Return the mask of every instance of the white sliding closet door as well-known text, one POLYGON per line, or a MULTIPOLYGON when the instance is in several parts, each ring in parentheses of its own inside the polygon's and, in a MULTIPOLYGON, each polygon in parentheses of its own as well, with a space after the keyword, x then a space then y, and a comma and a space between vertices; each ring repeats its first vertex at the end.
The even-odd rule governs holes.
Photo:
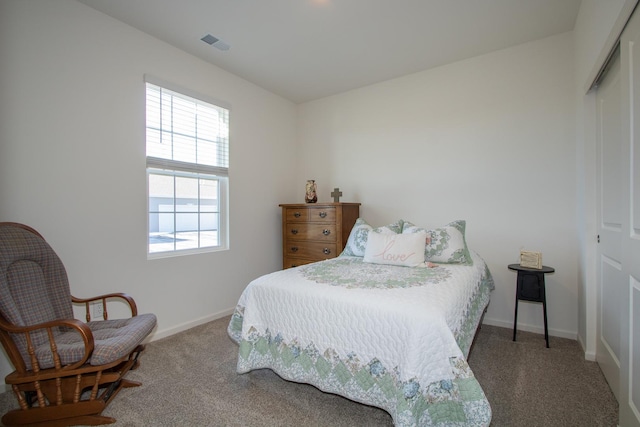
POLYGON ((615 57, 597 93, 598 133, 598 229, 600 241, 598 248, 598 275, 599 297, 597 359, 619 403, 620 409, 620 427, 640 427, 640 11, 631 18, 620 39, 619 55, 615 57))
POLYGON ((623 151, 622 100, 620 70, 620 57, 617 53, 609 64, 607 72, 597 91, 598 167, 597 193, 598 199, 598 277, 599 291, 597 345, 596 359, 617 399, 619 400, 620 378, 620 326, 622 321, 620 307, 623 303, 624 285, 624 276, 622 272, 622 242, 624 210, 623 206, 624 195, 622 171, 624 160, 623 151))
POLYGON ((640 421, 640 11, 635 12, 622 35, 620 45, 622 70, 621 71, 624 107, 623 122, 624 135, 623 152, 624 162, 622 176, 625 181, 624 189, 625 199, 623 205, 625 210, 622 240, 622 268, 624 284, 623 301, 621 312, 620 399, 620 425, 626 427, 640 427, 640 421))

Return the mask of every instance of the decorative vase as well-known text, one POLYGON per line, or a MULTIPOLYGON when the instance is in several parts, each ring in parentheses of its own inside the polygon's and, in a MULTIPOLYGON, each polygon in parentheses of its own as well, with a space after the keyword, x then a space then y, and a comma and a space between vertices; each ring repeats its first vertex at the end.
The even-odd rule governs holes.
POLYGON ((306 185, 305 203, 313 203, 317 202, 317 198, 316 191, 317 187, 316 186, 315 180, 307 180, 306 185))

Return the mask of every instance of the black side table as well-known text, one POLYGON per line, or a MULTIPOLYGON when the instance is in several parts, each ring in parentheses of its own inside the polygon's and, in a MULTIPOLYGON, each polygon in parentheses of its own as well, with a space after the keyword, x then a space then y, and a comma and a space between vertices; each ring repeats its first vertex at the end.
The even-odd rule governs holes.
POLYGON ((546 293, 545 286, 545 279, 544 275, 547 273, 553 273, 556 269, 546 266, 542 266, 542 269, 536 269, 519 266, 520 264, 512 264, 508 265, 509 270, 517 271, 517 286, 515 304, 514 329, 513 334, 513 341, 516 341, 517 320, 518 308, 518 301, 521 300, 533 302, 540 302, 543 304, 544 324, 546 347, 549 348, 549 341, 547 325, 546 293))

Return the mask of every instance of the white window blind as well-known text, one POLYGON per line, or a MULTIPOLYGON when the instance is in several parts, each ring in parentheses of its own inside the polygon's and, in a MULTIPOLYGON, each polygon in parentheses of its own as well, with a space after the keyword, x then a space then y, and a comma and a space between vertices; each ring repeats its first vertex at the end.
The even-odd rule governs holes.
POLYGON ((147 82, 146 100, 147 124, 147 163, 148 167, 166 168, 188 172, 197 172, 223 176, 228 176, 229 153, 229 110, 173 91, 147 82))

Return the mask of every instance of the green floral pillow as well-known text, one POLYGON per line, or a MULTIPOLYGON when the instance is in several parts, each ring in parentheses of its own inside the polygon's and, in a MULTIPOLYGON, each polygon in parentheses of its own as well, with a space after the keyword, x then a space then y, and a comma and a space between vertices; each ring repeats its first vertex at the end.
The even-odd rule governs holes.
POLYGON ((465 236, 466 220, 459 220, 450 223, 443 227, 432 229, 426 229, 415 225, 409 222, 404 222, 402 233, 415 233, 423 231, 427 231, 427 243, 425 249, 425 261, 437 263, 452 263, 469 265, 473 264, 471 256, 467 247, 465 236))
POLYGON ((388 230, 392 231, 393 233, 400 234, 402 233, 403 227, 405 223, 405 221, 401 219, 400 219, 393 223, 373 230, 375 232, 385 232, 388 230))
POLYGON ((368 236, 369 232, 372 232, 386 234, 398 234, 402 233, 403 226, 405 222, 403 220, 399 220, 389 225, 376 228, 375 229, 362 218, 358 218, 351 231, 344 250, 341 254, 341 256, 353 256, 364 257, 367 244, 368 236))

